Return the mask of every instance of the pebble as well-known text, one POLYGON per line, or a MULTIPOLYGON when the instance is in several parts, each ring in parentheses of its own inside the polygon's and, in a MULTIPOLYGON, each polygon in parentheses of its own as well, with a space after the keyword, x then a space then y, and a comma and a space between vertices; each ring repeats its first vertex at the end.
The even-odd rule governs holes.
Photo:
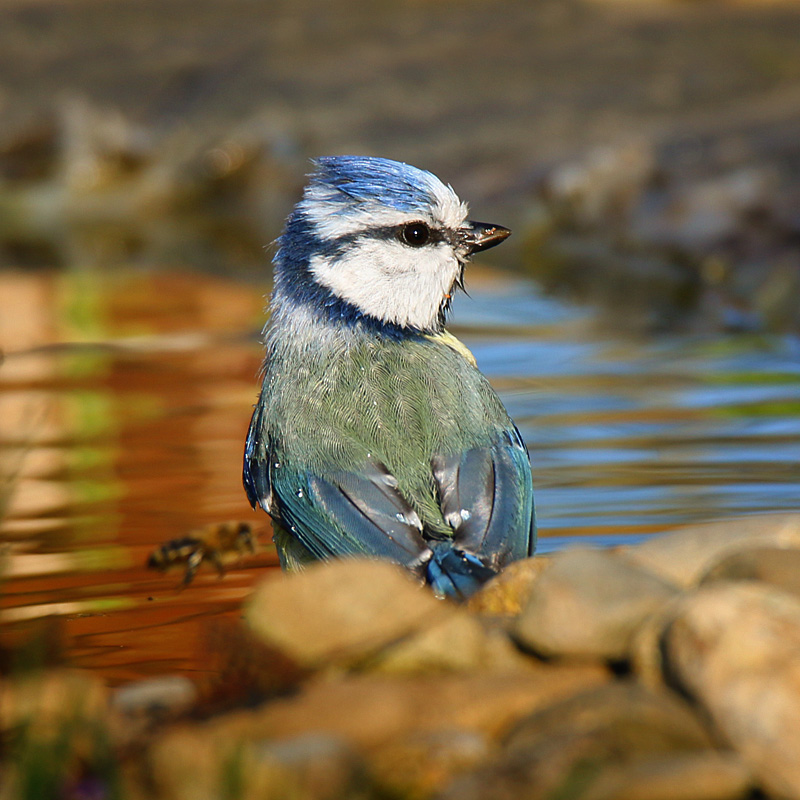
POLYGON ((654 756, 629 764, 609 766, 601 770, 591 785, 581 796, 581 800, 735 800, 749 796, 753 788, 751 772, 733 752, 704 751, 672 753, 654 756))
POLYGON ((263 798, 301 798, 305 800, 333 800, 344 797, 367 800, 372 797, 363 760, 348 744, 334 737, 316 733, 305 733, 289 739, 275 741, 241 740, 216 741, 202 733, 202 729, 185 727, 170 732, 156 741, 149 749, 147 767, 156 796, 165 800, 217 800, 221 797, 235 797, 244 800, 263 798))
POLYGON ((370 670, 392 673, 423 673, 485 671, 511 671, 529 668, 530 660, 520 653, 503 630, 484 626, 478 618, 458 609, 443 619, 382 650, 369 665, 370 670))
POLYGON ((295 695, 274 700, 253 710, 230 713, 210 722, 205 729, 208 738, 216 742, 293 737, 311 730, 340 738, 356 747, 373 749, 415 731, 458 730, 476 732, 494 739, 503 734, 519 719, 548 704, 609 681, 609 671, 594 665, 546 665, 529 672, 499 676, 491 674, 467 675, 414 675, 346 674, 340 678, 322 677, 309 683, 295 695))
POLYGON ((620 548, 619 552, 630 562, 653 572, 682 587, 693 587, 716 562, 736 552, 757 547, 773 546, 788 548, 800 548, 800 514, 795 513, 746 516, 739 519, 729 519, 683 527, 667 534, 649 539, 637 545, 620 548))
POLYGON ((758 547, 734 553, 722 559, 711 567, 700 579, 701 585, 723 580, 748 580, 766 583, 796 595, 800 595, 800 549, 772 547, 758 547))
MULTIPOLYGON (((74 669, 41 670, 21 679, 0 679, 1 731, 7 739, 30 719, 26 734, 46 755, 56 733, 70 741, 60 769, 111 786, 117 766, 106 758, 109 751, 128 753, 119 773, 126 795, 164 800, 279 797, 320 800, 402 797, 412 800, 517 800, 734 800, 745 797, 800 798, 800 537, 800 514, 782 514, 688 527, 636 546, 603 551, 577 547, 550 558, 519 561, 461 605, 439 600, 390 563, 350 559, 315 565, 297 574, 267 576, 246 606, 244 625, 238 619, 215 638, 208 669, 215 677, 205 691, 179 675, 148 680, 109 691, 100 680, 74 669)), ((19 788, 34 775, 11 763, 9 785, 19 788)))
POLYGON ((510 563, 498 576, 488 582, 469 598, 464 607, 472 613, 488 616, 514 617, 520 613, 532 591, 535 582, 543 571, 549 566, 551 558, 541 556, 510 563))
POLYGON ((443 800, 503 800, 517 798, 582 797, 610 766, 626 767, 657 756, 704 751, 712 745, 709 734, 687 705, 674 695, 650 691, 632 682, 619 682, 590 690, 551 704, 521 720, 506 738, 497 757, 484 767, 454 782, 443 796, 443 800))
POLYGON ((493 744, 486 735, 479 732, 454 729, 444 729, 419 732, 413 731, 374 752, 369 761, 370 771, 378 784, 389 796, 411 800, 423 800, 439 793, 457 777, 478 767, 488 758, 493 749, 493 744))
POLYGON ((628 658, 632 638, 638 626, 676 593, 677 589, 665 580, 629 562, 609 551, 577 548, 554 557, 550 566, 538 577, 528 600, 513 629, 514 636, 523 647, 546 656, 615 660, 628 658))
POLYGON ((258 637, 300 665, 312 668, 334 664, 342 666, 355 664, 390 644, 424 627, 440 622, 455 612, 455 606, 436 599, 430 591, 412 581, 402 569, 386 561, 348 558, 318 563, 295 573, 277 573, 265 579, 255 590, 245 608, 245 621, 258 637))
POLYGON ((100 721, 106 718, 109 708, 109 693, 102 680, 86 672, 74 669, 58 668, 46 671, 35 671, 22 677, 0 680, 0 731, 6 732, 23 725, 32 724, 37 729, 51 731, 76 719, 87 721, 100 721))
POLYGON ((686 597, 683 609, 669 626, 662 639, 667 674, 678 687, 702 706, 716 727, 752 770, 766 789, 779 797, 800 797, 800 631, 800 599, 764 584, 719 582, 702 588, 686 597))

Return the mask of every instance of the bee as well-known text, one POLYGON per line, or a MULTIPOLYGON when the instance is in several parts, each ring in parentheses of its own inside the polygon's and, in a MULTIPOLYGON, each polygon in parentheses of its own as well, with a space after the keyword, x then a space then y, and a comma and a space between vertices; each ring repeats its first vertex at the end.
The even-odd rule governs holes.
POLYGON ((203 561, 211 562, 216 568, 221 578, 224 574, 223 558, 235 554, 238 558, 248 552, 255 554, 256 550, 255 541, 251 525, 245 522, 226 522, 209 525, 199 529, 184 537, 174 539, 164 543, 153 551, 148 558, 146 567, 163 572, 178 564, 185 564, 184 586, 189 585, 203 561))

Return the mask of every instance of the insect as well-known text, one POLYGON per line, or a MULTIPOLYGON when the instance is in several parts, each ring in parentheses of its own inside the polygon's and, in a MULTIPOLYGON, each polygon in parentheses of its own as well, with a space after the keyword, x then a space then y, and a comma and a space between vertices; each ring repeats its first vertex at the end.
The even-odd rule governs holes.
POLYGON ((183 586, 190 584, 201 564, 206 560, 215 566, 221 578, 224 574, 224 562, 232 557, 238 558, 248 553, 255 554, 256 550, 252 527, 249 523, 230 521, 208 525, 199 529, 186 536, 167 541, 152 552, 147 561, 148 568, 164 572, 176 565, 185 565, 183 586))

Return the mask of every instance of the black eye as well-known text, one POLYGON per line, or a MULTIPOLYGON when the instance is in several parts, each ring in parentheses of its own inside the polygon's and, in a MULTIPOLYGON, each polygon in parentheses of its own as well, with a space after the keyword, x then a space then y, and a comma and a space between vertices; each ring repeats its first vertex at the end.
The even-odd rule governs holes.
POLYGON ((399 237, 402 242, 413 247, 420 247, 424 245, 429 241, 431 232, 429 227, 423 222, 412 222, 403 226, 400 231, 399 237))

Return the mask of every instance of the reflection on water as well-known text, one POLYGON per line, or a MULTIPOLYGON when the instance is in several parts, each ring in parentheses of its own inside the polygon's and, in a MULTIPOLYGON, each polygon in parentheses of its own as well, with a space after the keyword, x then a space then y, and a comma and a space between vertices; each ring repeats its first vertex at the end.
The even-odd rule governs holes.
MULTIPOLYGON (((510 307, 503 295, 480 297, 481 313, 464 336, 487 374, 501 391, 530 448, 535 467, 537 506, 544 531, 541 552, 566 544, 572 536, 587 536, 602 544, 630 541, 630 537, 709 517, 800 508, 800 342, 795 338, 718 337, 705 339, 673 336, 653 341, 619 341, 587 338, 574 328, 563 314, 554 317, 549 303, 528 290, 528 296, 517 296, 510 307), (542 326, 525 325, 525 317, 547 321, 542 326)), ((459 320, 470 321, 470 308, 461 304, 459 320)))
MULTIPOLYGON (((114 681, 171 671, 200 672, 207 668, 207 621, 236 613, 252 582, 274 561, 267 516, 250 511, 239 481, 242 445, 257 387, 264 288, 199 275, 159 274, 98 275, 0 273, 0 340, 6 356, 0 372, 0 489, 3 646, 25 637, 25 627, 46 615, 59 615, 68 651, 77 664, 95 668, 114 681), (262 544, 259 554, 230 569, 222 580, 204 566, 190 588, 180 590, 181 570, 163 576, 143 568, 149 551, 159 543, 228 518, 253 522, 262 544)), ((598 338, 587 315, 538 295, 531 285, 483 276, 456 305, 453 331, 465 340, 505 400, 532 452, 543 552, 579 539, 604 544, 623 542, 688 521, 724 515, 800 507, 800 342, 791 338, 733 338, 621 341, 598 338)))
POLYGON ((143 569, 149 551, 160 542, 183 535, 204 524, 232 519, 253 520, 265 544, 269 539, 267 517, 251 512, 243 495, 240 479, 242 440, 253 400, 260 353, 252 331, 258 331, 263 305, 261 290, 194 276, 143 275, 114 278, 38 274, 33 276, 3 275, 0 285, 4 309, 0 334, 7 355, 0 372, 0 428, 6 509, 2 532, 8 551, 5 561, 2 606, 4 620, 18 625, 46 614, 65 615, 66 635, 77 663, 100 668, 116 679, 180 669, 201 669, 202 631, 196 620, 212 613, 234 613, 259 569, 275 561, 269 552, 247 562, 248 570, 231 570, 222 581, 205 568, 188 591, 179 591, 181 571, 162 576, 143 569))

